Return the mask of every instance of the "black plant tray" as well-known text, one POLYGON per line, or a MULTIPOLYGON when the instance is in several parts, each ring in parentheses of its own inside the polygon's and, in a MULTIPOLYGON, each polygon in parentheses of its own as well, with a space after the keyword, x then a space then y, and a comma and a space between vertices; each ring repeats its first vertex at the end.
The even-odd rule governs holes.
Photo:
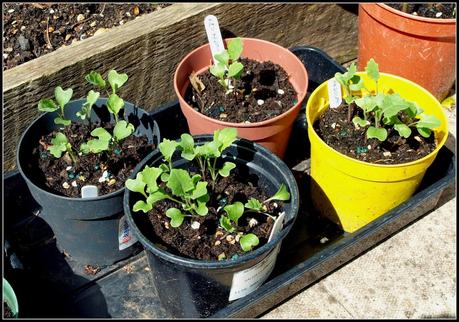
MULTIPOLYGON (((99 267, 100 271, 93 276, 85 270, 86 263, 79 263, 58 251, 53 233, 49 227, 40 217, 39 209, 18 172, 12 172, 4 175, 4 235, 6 248, 4 274, 15 290, 19 303, 19 317, 26 318, 171 318, 161 305, 156 290, 152 285, 152 280, 144 250, 126 260, 107 267, 99 267)), ((444 146, 429 170, 416 194, 406 202, 352 234, 346 233, 331 222, 318 216, 310 207, 308 174, 309 147, 304 107, 296 121, 286 154, 285 160, 297 178, 301 199, 300 212, 294 226, 284 241, 274 271, 266 282, 254 292, 211 314, 211 317, 258 317, 284 300, 315 282, 399 231, 436 207, 444 190, 454 184, 455 172, 455 155, 444 146)), ((291 50, 304 62, 308 71, 311 91, 343 68, 322 51, 311 47, 296 47, 291 50)), ((158 108, 153 113, 160 127, 162 138, 177 139, 181 133, 189 131, 177 101, 158 108)))

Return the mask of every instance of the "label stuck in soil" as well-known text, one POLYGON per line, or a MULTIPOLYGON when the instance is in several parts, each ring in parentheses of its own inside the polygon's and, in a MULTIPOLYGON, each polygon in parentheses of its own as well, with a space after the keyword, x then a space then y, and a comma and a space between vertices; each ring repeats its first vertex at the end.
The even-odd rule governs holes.
POLYGON ((119 224, 119 249, 120 251, 125 249, 137 242, 137 238, 132 234, 132 231, 126 219, 126 216, 124 216, 120 219, 119 224))
MULTIPOLYGON (((217 18, 213 15, 209 15, 205 17, 204 23, 207 36, 212 54, 213 58, 216 54, 223 52, 225 49, 218 22, 217 18)), ((214 61, 215 63, 215 59, 214 57, 214 61)))
POLYGON ((330 108, 336 108, 341 104, 342 100, 341 88, 340 84, 336 81, 337 80, 333 78, 328 81, 328 92, 329 98, 330 108))
POLYGON ((229 302, 243 297, 249 294, 257 289, 269 276, 274 268, 276 261, 277 255, 280 249, 280 243, 273 251, 260 262, 254 266, 248 269, 235 273, 233 277, 229 298, 229 302))

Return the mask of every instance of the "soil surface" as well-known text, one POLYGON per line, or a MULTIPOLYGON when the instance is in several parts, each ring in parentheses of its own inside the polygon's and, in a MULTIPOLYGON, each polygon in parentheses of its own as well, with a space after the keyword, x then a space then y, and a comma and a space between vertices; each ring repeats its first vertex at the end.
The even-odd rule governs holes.
POLYGON ((287 73, 278 65, 269 61, 263 62, 259 62, 251 59, 241 58, 240 61, 244 66, 241 78, 236 81, 235 87, 232 92, 226 94, 223 86, 218 83, 218 78, 212 75, 208 70, 197 76, 205 86, 200 94, 190 83, 184 99, 195 109, 205 115, 218 120, 235 123, 252 123, 270 119, 283 113, 293 107, 297 102, 297 93, 289 81, 287 73))
MULTIPOLYGON (((340 152, 352 158, 371 163, 382 164, 398 164, 405 163, 419 159, 427 155, 435 149, 436 145, 435 139, 433 133, 429 138, 425 138, 418 134, 417 129, 412 129, 412 135, 407 139, 399 136, 397 131, 392 129, 386 128, 388 131, 388 138, 383 143, 376 138, 366 139, 366 128, 356 128, 352 121, 348 122, 348 105, 344 103, 335 109, 329 108, 315 121, 313 126, 316 132, 325 143, 340 152)), ((363 115, 358 114, 359 109, 353 102, 353 113, 351 119, 355 116, 359 116, 363 119, 363 115)))
POLYGON ((406 13, 418 16, 441 19, 447 19, 456 18, 454 11, 456 4, 454 3, 407 3, 405 9, 402 3, 386 3, 391 7, 398 10, 402 11, 406 13))
MULTIPOLYGON (((72 162, 71 158, 67 153, 62 155, 61 158, 56 158, 46 149, 57 132, 57 130, 41 138, 36 150, 32 153, 38 158, 33 161, 44 175, 42 183, 56 193, 71 197, 80 198, 82 185, 97 185, 100 195, 111 193, 123 187, 125 182, 136 165, 149 153, 155 148, 154 144, 149 144, 146 137, 138 137, 131 135, 123 140, 109 151, 96 154, 90 153, 86 155, 81 155, 76 165, 72 162)), ((64 128, 63 132, 73 147, 79 148, 82 143, 95 138, 90 135, 92 129, 100 126, 112 133, 114 125, 109 123, 91 124, 91 129, 87 123, 73 123, 69 126, 64 128)))
POLYGON ((55 50, 59 48, 90 37, 97 33, 102 33, 113 27, 121 25, 142 15, 150 13, 170 5, 163 3, 98 3, 90 3, 86 4, 78 3, 71 4, 67 3, 8 3, 3 5, 3 24, 4 28, 3 37, 3 70, 9 69, 55 50))
MULTIPOLYGON (((186 217, 181 226, 174 228, 170 226, 170 219, 164 214, 169 207, 179 207, 177 203, 167 200, 157 202, 147 216, 140 215, 135 218, 140 229, 145 236, 156 244, 165 246, 169 252, 185 257, 206 260, 223 260, 235 259, 243 253, 238 240, 242 234, 253 233, 258 236, 260 243, 254 249, 258 248, 267 243, 273 225, 275 220, 265 215, 253 212, 246 212, 238 221, 238 226, 235 232, 229 233, 218 225, 220 216, 225 213, 222 209, 225 205, 239 201, 245 204, 248 199, 252 197, 262 201, 268 198, 262 187, 258 186, 254 183, 257 179, 238 174, 235 168, 228 177, 219 179, 218 183, 213 191, 209 180, 208 189, 211 198, 207 204, 209 212, 205 217, 198 216, 186 217), (197 229, 192 228, 192 222, 199 222, 194 224, 197 229), (256 223, 252 227, 250 223, 256 223)), ((283 204, 280 200, 267 203, 267 213, 276 217, 283 210, 283 204)))
POLYGON ((4 309, 4 318, 13 318, 13 315, 12 311, 6 302, 4 301, 3 307, 4 309))

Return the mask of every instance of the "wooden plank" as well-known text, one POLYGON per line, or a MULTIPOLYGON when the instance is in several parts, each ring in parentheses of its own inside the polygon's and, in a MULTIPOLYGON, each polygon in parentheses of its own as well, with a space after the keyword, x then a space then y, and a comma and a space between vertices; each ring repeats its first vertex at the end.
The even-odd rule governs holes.
POLYGON ((112 68, 127 73, 130 77, 125 87, 121 92, 122 97, 148 110, 175 98, 172 81, 176 65, 189 51, 206 42, 206 37, 203 22, 204 17, 209 14, 217 15, 224 37, 233 35, 265 39, 286 47, 298 45, 308 45, 320 48, 339 61, 344 62, 354 59, 357 55, 357 16, 347 7, 352 5, 318 4, 262 4, 178 3, 153 13, 138 18, 112 30, 60 49, 4 72, 3 76, 4 114, 4 171, 15 169, 15 153, 19 137, 32 120, 39 115, 36 106, 40 98, 51 97, 56 86, 70 87, 74 88, 74 99, 82 97, 91 88, 84 80, 84 75, 93 69, 105 74, 112 68))

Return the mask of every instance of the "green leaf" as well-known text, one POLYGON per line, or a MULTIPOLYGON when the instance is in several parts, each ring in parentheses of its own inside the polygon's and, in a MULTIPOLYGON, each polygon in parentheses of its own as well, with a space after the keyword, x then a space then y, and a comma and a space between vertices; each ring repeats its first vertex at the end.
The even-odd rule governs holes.
POLYGON ((441 124, 440 120, 435 117, 436 116, 430 115, 420 115, 421 118, 416 125, 419 128, 424 128, 431 129, 431 130, 440 126, 441 124))
POLYGON ((167 162, 171 162, 172 155, 173 155, 178 145, 179 144, 175 141, 167 139, 163 139, 163 140, 159 145, 159 149, 162 154, 166 160, 167 162))
POLYGON ((140 211, 140 210, 144 212, 144 213, 148 213, 152 208, 152 204, 149 203, 142 200, 138 200, 133 206, 133 211, 136 212, 140 211))
POLYGON ((113 69, 109 71, 108 76, 108 81, 110 84, 111 85, 113 94, 115 94, 118 90, 118 89, 122 87, 124 83, 128 80, 128 75, 124 73, 123 74, 119 74, 116 72, 117 71, 113 69))
POLYGON ((398 124, 394 124, 394 129, 398 132, 400 136, 406 138, 410 137, 412 131, 411 130, 406 124, 400 123, 398 124))
POLYGON ((161 190, 157 190, 149 195, 147 199, 147 203, 153 205, 157 202, 161 200, 166 199, 168 196, 165 192, 161 190))
MULTIPOLYGON (((213 65, 209 68, 209 72, 213 75, 220 79, 223 79, 225 74, 225 65, 223 65, 219 63, 213 65)), ((226 82, 225 85, 226 87, 226 82)))
POLYGON ((218 170, 218 173, 223 177, 228 177, 230 173, 230 171, 236 167, 236 165, 234 163, 230 162, 225 162, 222 168, 218 170))
POLYGON ((110 141, 112 138, 111 134, 106 130, 100 127, 95 129, 91 132, 91 136, 98 137, 98 139, 93 139, 88 141, 86 146, 82 147, 84 148, 82 149, 86 151, 88 148, 90 152, 95 153, 100 153, 100 152, 108 150, 110 141))
POLYGON ((192 192, 191 199, 195 200, 207 194, 207 182, 205 182, 201 181, 196 184, 196 186, 192 192))
POLYGON ((62 108, 69 102, 73 94, 73 90, 70 88, 63 90, 62 87, 59 86, 55 88, 55 98, 59 106, 62 108))
POLYGON ((214 58, 218 61, 217 62, 223 65, 228 65, 229 59, 230 58, 228 53, 225 49, 223 52, 215 54, 214 58))
POLYGON ((89 82, 89 83, 98 87, 101 89, 104 89, 106 85, 106 83, 105 81, 99 73, 95 71, 91 71, 88 75, 85 76, 85 80, 89 82))
POLYGON ((357 75, 355 75, 353 79, 352 78, 353 83, 349 85, 350 90, 353 91, 357 91, 361 90, 364 86, 363 79, 362 79, 357 75))
POLYGON ((121 98, 116 94, 112 94, 108 97, 110 98, 107 101, 108 111, 118 116, 119 112, 124 106, 124 100, 121 98))
POLYGON ((228 232, 230 233, 235 231, 235 229, 231 224, 231 222, 229 218, 225 216, 222 215, 220 218, 220 226, 228 232))
POLYGON ((117 123, 116 124, 113 131, 114 138, 118 141, 120 141, 125 138, 131 135, 134 131, 134 125, 124 120, 122 120, 117 123))
POLYGON ((64 119, 60 117, 56 117, 54 120, 55 125, 56 124, 60 124, 66 126, 70 125, 71 124, 71 120, 64 119))
POLYGON ((207 159, 210 158, 217 158, 221 156, 220 149, 221 143, 218 142, 214 140, 197 147, 196 150, 197 151, 199 156, 202 156, 207 159))
POLYGON ((179 209, 175 208, 169 208, 166 212, 166 216, 170 218, 171 219, 170 223, 172 227, 176 228, 180 226, 183 223, 185 216, 179 209))
POLYGON ((243 251, 246 252, 250 251, 254 247, 258 245, 259 244, 259 240, 257 236, 255 234, 249 233, 250 234, 243 235, 240 239, 240 244, 243 251))
POLYGON ((246 204, 245 205, 244 204, 245 208, 257 211, 263 211, 263 204, 258 200, 254 198, 250 198, 246 204))
POLYGON ((55 102, 51 99, 41 99, 38 104, 38 110, 44 112, 53 112, 59 109, 59 105, 58 107, 55 102))
POLYGON ((377 128, 373 126, 370 126, 367 131, 366 134, 367 138, 376 138, 380 141, 385 141, 387 138, 387 130, 383 128, 377 128))
POLYGON ((287 190, 287 187, 282 183, 279 188, 277 192, 271 197, 266 200, 265 201, 265 202, 273 200, 277 200, 286 201, 290 199, 290 194, 287 190))
POLYGON ((135 179, 127 179, 125 183, 126 188, 131 191, 140 193, 146 197, 148 197, 147 196, 145 192, 145 188, 146 184, 143 180, 143 176, 141 172, 137 173, 137 174, 135 179))
POLYGON ((235 202, 235 203, 227 205, 224 207, 224 211, 228 214, 229 219, 231 219, 236 225, 237 227, 239 218, 243 215, 244 211, 244 204, 240 202, 235 202))
POLYGON ((181 140, 179 144, 179 146, 182 150, 181 157, 185 159, 190 161, 194 159, 196 155, 196 153, 194 147, 194 141, 193 137, 189 134, 185 133, 181 135, 181 140))
POLYGON ((375 81, 378 81, 380 77, 378 65, 372 57, 367 63, 365 70, 368 76, 375 81))
MULTIPOLYGON (((224 129, 214 131, 214 133, 213 140, 218 143, 219 147, 218 148, 219 151, 222 152, 232 144, 237 138, 237 129, 235 128, 222 128, 224 129)), ((216 156, 217 157, 220 155, 216 156)))
POLYGON ((206 216, 208 213, 208 209, 206 205, 206 202, 203 202, 199 200, 197 202, 198 206, 196 207, 195 205, 194 209, 198 215, 202 216, 206 216))
POLYGON ((179 196, 185 196, 189 192, 194 189, 194 185, 190 176, 186 170, 180 169, 172 169, 170 173, 169 179, 166 184, 171 190, 174 195, 179 196))
POLYGON ((352 120, 352 122, 356 125, 360 126, 361 127, 365 127, 365 126, 370 124, 371 123, 366 120, 359 118, 361 117, 355 116, 352 120))
POLYGON ((47 150, 49 150, 52 155, 57 158, 60 158, 63 152, 67 151, 68 144, 68 140, 66 136, 62 133, 58 132, 55 136, 51 141, 52 145, 48 146, 47 150))
POLYGON ((244 66, 239 62, 233 62, 228 68, 228 77, 239 78, 240 78, 244 66))
POLYGON ((238 59, 242 53, 243 49, 243 43, 241 38, 239 37, 232 39, 228 42, 227 49, 229 56, 230 59, 234 61, 238 59))
POLYGON ((99 98, 100 97, 100 93, 92 90, 91 89, 88 93, 86 100, 86 101, 90 106, 94 105, 99 98))
POLYGON ((345 97, 344 98, 345 102, 349 105, 355 101, 357 97, 355 96, 349 95, 345 97))
POLYGON ((418 127, 417 125, 416 129, 417 128, 418 133, 422 136, 426 138, 430 137, 431 133, 431 130, 427 128, 418 127))
POLYGON ((109 141, 112 137, 110 133, 105 129, 100 127, 97 128, 91 131, 91 135, 99 138, 99 140, 105 141, 109 141))
POLYGON ((366 113, 373 111, 377 106, 377 101, 374 96, 364 96, 366 97, 356 99, 355 101, 356 105, 357 105, 363 109, 366 113))
POLYGON ((147 185, 147 190, 150 194, 158 190, 158 186, 157 181, 158 177, 162 174, 163 170, 159 168, 153 167, 146 165, 144 169, 142 171, 142 179, 147 185))

